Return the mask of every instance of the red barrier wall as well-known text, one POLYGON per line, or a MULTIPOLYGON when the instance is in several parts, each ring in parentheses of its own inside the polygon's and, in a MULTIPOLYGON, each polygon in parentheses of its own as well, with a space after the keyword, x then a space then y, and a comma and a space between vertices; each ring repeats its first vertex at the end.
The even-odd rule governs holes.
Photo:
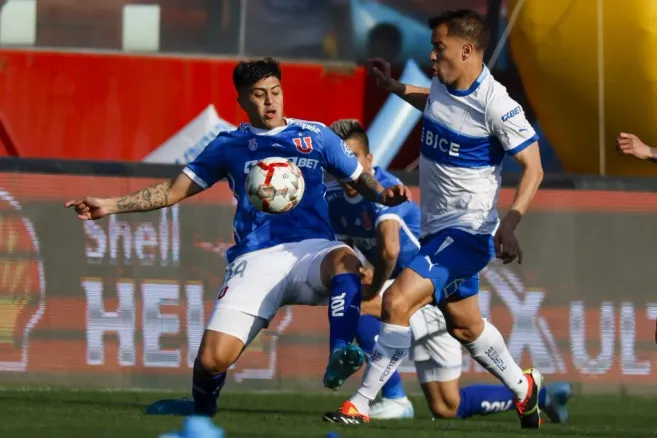
MULTIPOLYGON (((25 157, 139 161, 190 121, 210 104, 214 104, 221 117, 235 124, 246 120, 238 106, 232 83, 232 69, 238 60, 115 54, 93 54, 15 50, 0 50, 0 154, 25 157)), ((338 69, 314 64, 282 63, 286 114, 293 117, 329 123, 339 118, 364 118, 365 75, 362 68, 338 69)))

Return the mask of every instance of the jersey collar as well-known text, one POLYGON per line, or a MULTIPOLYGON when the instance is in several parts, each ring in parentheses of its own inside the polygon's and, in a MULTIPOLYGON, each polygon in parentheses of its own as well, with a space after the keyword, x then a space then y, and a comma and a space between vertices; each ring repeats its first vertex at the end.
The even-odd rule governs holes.
POLYGON ((474 92, 486 78, 490 73, 486 65, 484 65, 481 73, 472 85, 467 89, 463 90, 459 90, 447 85, 446 86, 447 91, 451 94, 455 96, 462 97, 468 96, 474 92))

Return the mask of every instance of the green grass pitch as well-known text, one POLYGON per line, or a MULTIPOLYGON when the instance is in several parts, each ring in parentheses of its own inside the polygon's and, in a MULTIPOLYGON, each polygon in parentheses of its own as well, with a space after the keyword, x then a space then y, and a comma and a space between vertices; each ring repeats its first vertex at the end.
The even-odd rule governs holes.
MULTIPOLYGON (((345 395, 323 394, 227 393, 221 399, 222 410, 213 421, 224 429, 227 437, 323 437, 329 432, 335 432, 341 437, 443 437, 458 438, 523 436, 562 437, 582 436, 623 438, 657 436, 655 413, 657 409, 657 398, 626 396, 575 396, 571 401, 571 423, 563 425, 546 424, 540 431, 521 431, 514 411, 466 420, 444 420, 432 422, 422 397, 413 397, 417 418, 413 420, 381 421, 355 427, 337 426, 324 423, 320 419, 324 412, 338 406, 345 395)), ((147 416, 143 414, 144 406, 158 399, 174 397, 178 394, 146 392, 104 392, 61 390, 11 389, 0 391, 0 437, 35 438, 49 437, 56 438, 88 437, 137 438, 157 437, 161 433, 180 429, 183 419, 178 417, 147 416)))

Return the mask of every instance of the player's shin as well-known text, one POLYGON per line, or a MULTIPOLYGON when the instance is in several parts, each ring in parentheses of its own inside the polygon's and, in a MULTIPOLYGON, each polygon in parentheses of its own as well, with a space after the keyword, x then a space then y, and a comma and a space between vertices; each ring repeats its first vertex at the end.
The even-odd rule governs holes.
MULTIPOLYGON (((360 317, 358 325, 357 338, 359 345, 368 356, 371 356, 375 343, 375 337, 379 334, 382 324, 380 320, 370 315, 363 314, 360 317)), ((395 372, 385 384, 382 389, 382 397, 385 399, 398 399, 405 398, 406 394, 399 373, 395 372)))
MULTIPOLYGON (((514 395, 507 387, 500 385, 471 385, 460 389, 460 401, 457 413, 457 417, 462 418, 467 418, 478 415, 485 415, 503 412, 514 409, 514 395)), ((539 395, 539 406, 544 407, 546 398, 546 391, 543 387, 539 395)))
POLYGON ((198 358, 195 362, 193 374, 193 384, 192 393, 194 400, 196 413, 212 416, 216 408, 216 403, 220 393, 225 383, 227 374, 224 372, 217 374, 208 373, 202 366, 198 358))
POLYGON ((330 329, 330 350, 331 352, 344 347, 348 344, 352 343, 356 335, 360 315, 361 295, 361 284, 359 275, 351 273, 343 273, 334 276, 331 280, 330 287, 331 294, 329 303, 328 314, 330 329))
POLYGON ((517 400, 523 401, 528 394, 529 388, 528 381, 522 370, 516 363, 508 350, 503 337, 497 329, 491 324, 484 319, 484 329, 477 339, 472 342, 464 344, 466 348, 477 362, 501 381, 514 395, 517 400))
POLYGON ((402 361, 408 353, 411 343, 411 331, 410 327, 383 323, 377 340, 372 351, 369 362, 360 387, 358 391, 350 400, 362 415, 369 415, 369 405, 400 365, 402 361))

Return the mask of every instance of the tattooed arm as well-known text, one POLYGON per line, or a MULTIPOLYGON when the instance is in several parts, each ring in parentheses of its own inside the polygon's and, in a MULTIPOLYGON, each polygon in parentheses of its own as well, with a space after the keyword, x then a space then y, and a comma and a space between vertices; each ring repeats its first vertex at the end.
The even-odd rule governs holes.
POLYGON ((367 172, 363 171, 359 177, 356 181, 350 183, 351 186, 357 191, 366 199, 375 202, 377 202, 381 194, 384 190, 383 186, 379 182, 373 175, 367 172))
POLYGON ((66 203, 66 207, 74 207, 79 219, 94 220, 112 214, 135 212, 143 212, 155 210, 173 205, 188 197, 192 196, 202 191, 201 187, 185 174, 182 173, 172 180, 155 184, 133 193, 121 197, 105 198, 87 197, 83 199, 73 200, 66 203))
POLYGON ((121 213, 150 211, 173 205, 188 197, 192 196, 203 190, 185 174, 181 174, 172 180, 159 183, 152 185, 141 190, 118 198, 110 198, 110 213, 121 213))
POLYGON ((411 200, 411 193, 409 189, 401 184, 395 185, 384 189, 374 175, 363 171, 355 182, 348 183, 366 199, 384 205, 391 206, 395 206, 407 201, 411 200))

